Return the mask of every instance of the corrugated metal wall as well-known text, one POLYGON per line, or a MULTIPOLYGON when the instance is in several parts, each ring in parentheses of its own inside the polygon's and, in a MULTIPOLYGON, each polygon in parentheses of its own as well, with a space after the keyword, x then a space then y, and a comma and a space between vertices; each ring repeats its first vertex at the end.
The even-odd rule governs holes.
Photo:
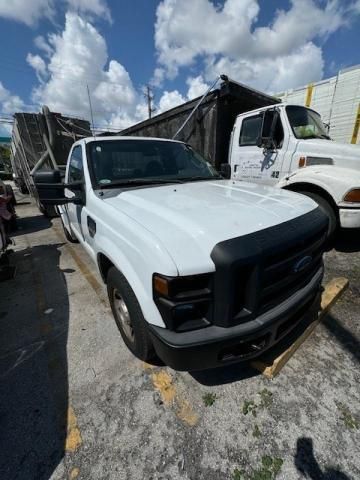
POLYGON ((320 113, 324 122, 330 124, 330 135, 335 141, 349 143, 360 144, 360 65, 339 71, 338 75, 325 80, 296 89, 280 93, 277 96, 287 103, 303 105, 309 106, 320 113))

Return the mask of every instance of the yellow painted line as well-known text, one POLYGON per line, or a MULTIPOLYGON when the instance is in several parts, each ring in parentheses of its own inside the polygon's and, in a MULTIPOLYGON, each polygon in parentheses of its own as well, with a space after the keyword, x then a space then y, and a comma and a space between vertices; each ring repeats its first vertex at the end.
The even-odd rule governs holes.
POLYGON ((70 473, 69 480, 74 480, 78 477, 80 472, 79 468, 76 467, 72 469, 70 473))
POLYGON ((305 106, 308 107, 310 107, 312 99, 314 85, 315 84, 311 83, 307 86, 306 97, 305 106))
POLYGON ((148 371, 154 370, 156 368, 155 366, 150 364, 146 362, 142 362, 142 365, 145 370, 148 371))
POLYGON ((177 403, 179 403, 179 408, 177 412, 177 416, 185 423, 186 423, 191 426, 195 426, 198 422, 199 418, 198 416, 193 410, 190 404, 187 400, 181 400, 177 403))
MULTIPOLYGON (((32 269, 32 276, 38 313, 40 320, 40 329, 42 334, 46 335, 50 333, 52 329, 51 325, 48 321, 49 316, 45 315, 45 313, 47 306, 43 283, 40 272, 36 270, 32 254, 29 258, 32 269)), ((69 405, 67 412, 67 435, 65 443, 65 450, 68 452, 73 452, 77 450, 82 443, 81 435, 77 423, 77 419, 73 408, 69 405)), ((54 375, 54 371, 59 368, 60 361, 56 353, 57 349, 53 350, 48 349, 48 363, 49 373, 53 372, 50 376, 54 375)), ((30 241, 27 235, 25 235, 25 242, 27 247, 31 250, 32 248, 30 241)), ((75 479, 77 475, 74 477, 70 477, 75 479)))
POLYGON ((175 385, 174 385, 172 376, 164 369, 152 374, 151 378, 154 388, 159 391, 164 405, 169 406, 174 406, 177 417, 186 424, 190 426, 195 426, 198 422, 199 417, 194 411, 189 401, 185 399, 178 393, 175 385))
POLYGON ((161 396, 162 400, 165 405, 169 405, 174 401, 176 393, 176 389, 172 382, 172 377, 164 370, 152 374, 151 378, 154 386, 159 392, 161 396))
POLYGON ((351 144, 356 144, 357 142, 358 133, 360 128, 360 102, 359 104, 355 121, 351 140, 351 144))
POLYGON ((65 443, 65 450, 68 452, 74 452, 81 446, 82 442, 80 431, 77 422, 77 418, 73 409, 70 405, 67 413, 67 435, 65 443))

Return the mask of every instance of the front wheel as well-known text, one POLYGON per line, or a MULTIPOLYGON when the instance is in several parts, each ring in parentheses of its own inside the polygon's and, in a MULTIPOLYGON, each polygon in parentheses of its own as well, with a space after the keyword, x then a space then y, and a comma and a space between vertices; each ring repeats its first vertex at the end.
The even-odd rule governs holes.
POLYGON ((328 240, 333 239, 338 228, 338 219, 335 211, 331 204, 323 197, 320 195, 312 192, 304 191, 300 192, 301 193, 311 198, 318 204, 320 208, 327 216, 329 220, 328 233, 328 240))
POLYGON ((107 287, 108 295, 113 315, 118 328, 123 339, 128 348, 135 356, 144 361, 150 361, 155 355, 152 343, 148 331, 147 325, 142 313, 139 303, 132 289, 124 276, 113 266, 108 272, 107 281, 107 287))

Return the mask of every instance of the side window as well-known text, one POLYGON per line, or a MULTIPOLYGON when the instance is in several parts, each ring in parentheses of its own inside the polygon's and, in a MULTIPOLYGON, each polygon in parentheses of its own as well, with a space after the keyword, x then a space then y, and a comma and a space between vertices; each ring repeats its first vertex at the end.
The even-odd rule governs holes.
POLYGON ((263 114, 258 115, 246 118, 242 122, 239 143, 240 146, 257 146, 257 140, 261 133, 263 114))
POLYGON ((71 155, 69 167, 68 181, 70 182, 81 181, 84 179, 83 164, 82 151, 81 146, 76 146, 73 151, 71 155))

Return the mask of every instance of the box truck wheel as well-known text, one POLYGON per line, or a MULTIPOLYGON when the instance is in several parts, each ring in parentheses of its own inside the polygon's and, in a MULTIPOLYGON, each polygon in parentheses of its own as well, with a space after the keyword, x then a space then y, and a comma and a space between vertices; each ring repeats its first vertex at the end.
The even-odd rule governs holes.
POLYGON ((107 277, 107 287, 108 295, 112 311, 118 328, 125 343, 131 352, 140 359, 144 361, 150 360, 155 356, 153 346, 148 331, 147 325, 142 313, 139 303, 132 289, 123 275, 113 266, 109 271, 107 277))
POLYGON ((333 238, 335 234, 338 227, 338 219, 335 211, 331 204, 322 196, 316 193, 311 192, 307 191, 302 191, 298 192, 308 196, 314 200, 318 204, 320 208, 329 218, 328 237, 329 240, 333 238))

